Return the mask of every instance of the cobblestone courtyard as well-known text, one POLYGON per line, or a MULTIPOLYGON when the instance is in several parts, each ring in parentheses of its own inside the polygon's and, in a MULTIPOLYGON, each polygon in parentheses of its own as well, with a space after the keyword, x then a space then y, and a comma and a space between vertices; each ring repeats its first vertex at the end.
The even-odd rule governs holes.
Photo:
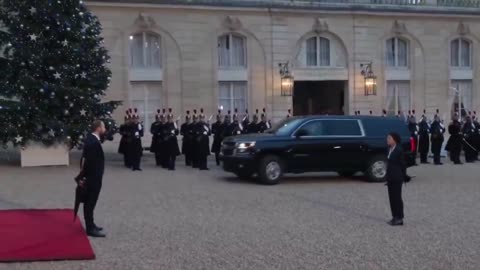
MULTIPOLYGON (((103 188, 96 212, 97 224, 106 228, 107 239, 90 239, 98 259, 91 261, 76 261, 12 264, 0 264, 0 269, 198 269, 433 269, 480 269, 480 263, 480 163, 461 166, 446 165, 439 167, 428 165, 411 169, 410 174, 417 176, 404 190, 406 225, 402 227, 390 227, 385 223, 390 216, 386 187, 382 184, 367 183, 359 179, 344 179, 328 174, 288 177, 278 186, 264 186, 236 179, 210 164, 212 171, 202 172, 185 167, 179 162, 177 171, 172 172, 153 167, 153 157, 146 155, 142 172, 133 172, 122 168, 120 156, 109 154, 103 188)), ((22 169, 5 159, 0 159, 0 209, 23 208, 71 208, 73 204, 73 176, 77 173, 78 153, 74 153, 71 167, 33 168, 22 169)))

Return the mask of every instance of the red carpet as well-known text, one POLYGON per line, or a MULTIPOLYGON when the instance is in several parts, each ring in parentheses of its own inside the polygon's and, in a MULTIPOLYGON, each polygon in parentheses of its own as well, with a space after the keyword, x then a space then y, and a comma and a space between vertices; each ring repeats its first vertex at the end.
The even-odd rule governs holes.
POLYGON ((0 210, 0 262, 44 261, 57 260, 79 260, 94 259, 95 255, 92 249, 88 238, 78 218, 73 222, 73 213, 71 209, 63 209, 59 210, 0 210))

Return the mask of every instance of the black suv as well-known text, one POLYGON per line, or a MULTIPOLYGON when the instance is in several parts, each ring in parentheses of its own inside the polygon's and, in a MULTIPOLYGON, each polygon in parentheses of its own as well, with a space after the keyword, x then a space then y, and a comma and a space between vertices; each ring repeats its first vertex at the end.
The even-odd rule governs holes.
POLYGON ((263 134, 254 134, 231 137, 226 138, 222 143, 221 157, 225 171, 232 172, 242 178, 247 178, 257 174, 262 182, 266 184, 277 184, 284 173, 293 173, 331 171, 337 172, 342 176, 351 176, 358 172, 363 172, 369 181, 380 182, 385 180, 387 154, 386 137, 389 132, 397 132, 401 137, 407 165, 412 166, 415 162, 413 152, 416 146, 415 141, 411 139, 406 123, 397 118, 366 116, 306 116, 285 119, 263 134))

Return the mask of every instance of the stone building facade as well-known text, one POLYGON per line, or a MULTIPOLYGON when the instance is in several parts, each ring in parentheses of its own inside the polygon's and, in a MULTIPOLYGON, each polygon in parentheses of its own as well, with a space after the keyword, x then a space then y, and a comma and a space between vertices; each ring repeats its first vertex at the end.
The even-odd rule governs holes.
POLYGON ((341 1, 241 0, 169 0, 102 0, 85 2, 99 18, 104 29, 105 44, 112 58, 111 67, 113 76, 107 99, 124 101, 124 106, 116 112, 115 118, 122 119, 125 108, 138 107, 147 126, 151 123, 158 108, 172 108, 178 116, 188 110, 204 108, 207 115, 215 114, 220 105, 226 110, 263 109, 274 121, 285 117, 290 108, 296 114, 330 113, 351 114, 356 111, 366 114, 371 111, 378 116, 384 108, 393 114, 400 110, 404 113, 414 109, 420 114, 424 109, 431 118, 437 109, 447 121, 452 111, 461 106, 467 111, 480 110, 480 69, 480 7, 475 1, 417 0, 345 0, 341 1), (293 96, 282 96, 279 64, 289 62, 294 79, 293 96), (377 78, 377 95, 365 95, 365 83, 360 64, 370 63, 377 78))

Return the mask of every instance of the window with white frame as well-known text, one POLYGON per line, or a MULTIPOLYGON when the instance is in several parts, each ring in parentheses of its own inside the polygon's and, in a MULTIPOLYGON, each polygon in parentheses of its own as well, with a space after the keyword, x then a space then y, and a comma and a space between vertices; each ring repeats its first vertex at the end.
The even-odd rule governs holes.
POLYGON ((401 38, 395 37, 387 40, 386 43, 386 62, 387 66, 392 67, 408 67, 409 44, 407 40, 401 38))
POLYGON ((218 99, 219 106, 222 106, 224 111, 230 111, 233 113, 236 108, 240 112, 244 112, 248 108, 247 99, 247 82, 243 81, 233 82, 220 81, 219 84, 219 101, 218 99))
POLYGON ((306 65, 310 67, 323 66, 331 66, 331 59, 330 40, 324 37, 316 36, 310 38, 306 40, 306 65))
POLYGON ((162 82, 140 82, 138 83, 132 83, 129 94, 130 107, 137 108, 141 120, 146 128, 150 128, 151 124, 155 121, 155 115, 158 108, 159 110, 161 106, 161 102, 162 82))
POLYGON ((146 32, 142 32, 130 36, 130 66, 134 69, 138 68, 153 69, 161 69, 161 41, 160 36, 152 33, 146 32))
POLYGON ((218 46, 217 44, 218 52, 218 64, 220 68, 236 67, 237 68, 241 67, 245 68, 247 66, 246 55, 246 40, 243 36, 236 34, 231 33, 229 34, 223 35, 218 38, 218 46))
POLYGON ((459 111, 461 108, 462 116, 466 116, 469 111, 473 111, 473 106, 472 99, 473 97, 472 80, 452 80, 450 89, 449 94, 449 99, 451 102, 451 112, 453 117, 454 113, 459 111))
POLYGON ((405 113, 411 109, 411 98, 410 81, 387 81, 387 88, 386 95, 387 99, 386 101, 387 107, 387 111, 389 115, 395 115, 399 112, 405 113))
POLYGON ((463 38, 459 38, 452 41, 451 40, 450 49, 451 53, 450 55, 450 59, 451 59, 450 63, 452 67, 466 68, 470 68, 471 66, 471 59, 472 49, 471 42, 463 38))

